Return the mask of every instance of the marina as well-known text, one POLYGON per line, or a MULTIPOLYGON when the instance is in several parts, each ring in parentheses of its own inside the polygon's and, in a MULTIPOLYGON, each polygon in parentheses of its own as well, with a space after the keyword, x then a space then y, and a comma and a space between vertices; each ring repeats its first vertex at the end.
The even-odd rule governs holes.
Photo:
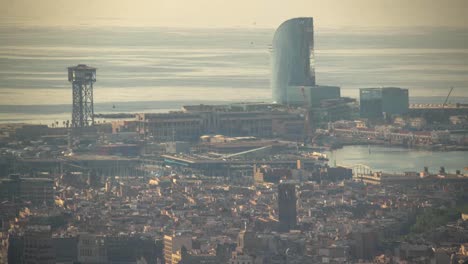
POLYGON ((447 171, 454 174, 456 170, 463 170, 468 164, 468 158, 465 151, 435 151, 412 149, 399 147, 356 145, 358 146, 346 146, 340 149, 327 152, 326 153, 330 161, 329 163, 332 167, 334 164, 349 167, 359 164, 363 164, 369 166, 375 171, 383 171, 391 173, 401 173, 409 171, 421 171, 424 167, 428 167, 429 171, 434 172, 438 171, 442 165, 447 171))

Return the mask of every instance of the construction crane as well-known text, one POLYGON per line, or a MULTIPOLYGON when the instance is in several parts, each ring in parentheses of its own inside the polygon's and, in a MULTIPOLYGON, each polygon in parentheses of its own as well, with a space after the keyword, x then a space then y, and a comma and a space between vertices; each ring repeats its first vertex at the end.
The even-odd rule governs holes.
POLYGON ((447 104, 449 98, 454 88, 455 87, 451 87, 451 88, 442 106, 442 108, 446 108, 445 107, 447 104))

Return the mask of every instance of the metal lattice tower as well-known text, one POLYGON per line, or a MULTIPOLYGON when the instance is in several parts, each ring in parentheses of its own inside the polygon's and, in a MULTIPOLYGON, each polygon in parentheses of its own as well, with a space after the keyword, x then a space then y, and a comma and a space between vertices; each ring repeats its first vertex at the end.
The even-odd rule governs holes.
POLYGON ((90 67, 84 64, 80 64, 72 67, 68 67, 68 80, 72 83, 73 105, 72 119, 71 128, 77 128, 88 127, 94 125, 93 91, 93 83, 96 82, 96 68, 90 67))

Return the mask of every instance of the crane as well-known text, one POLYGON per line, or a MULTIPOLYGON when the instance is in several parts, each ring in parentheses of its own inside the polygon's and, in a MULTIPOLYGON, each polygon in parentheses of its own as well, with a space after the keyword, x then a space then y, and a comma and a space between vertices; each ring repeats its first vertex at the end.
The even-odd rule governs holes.
POLYGON ((451 87, 451 88, 442 106, 442 108, 446 108, 445 107, 447 104, 447 102, 454 88, 455 87, 451 87))

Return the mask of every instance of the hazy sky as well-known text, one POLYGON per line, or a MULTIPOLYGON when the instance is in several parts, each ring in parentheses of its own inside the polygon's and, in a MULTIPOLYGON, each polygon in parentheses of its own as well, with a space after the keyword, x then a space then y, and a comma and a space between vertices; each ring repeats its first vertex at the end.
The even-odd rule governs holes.
POLYGON ((276 27, 283 21, 289 18, 300 16, 314 16, 317 27, 381 27, 394 26, 398 27, 431 26, 447 26, 464 27, 468 26, 468 0, 81 0, 77 1, 63 0, 0 0, 0 23, 5 24, 20 24, 46 26, 57 25, 85 25, 92 24, 96 25, 179 27, 276 27))

